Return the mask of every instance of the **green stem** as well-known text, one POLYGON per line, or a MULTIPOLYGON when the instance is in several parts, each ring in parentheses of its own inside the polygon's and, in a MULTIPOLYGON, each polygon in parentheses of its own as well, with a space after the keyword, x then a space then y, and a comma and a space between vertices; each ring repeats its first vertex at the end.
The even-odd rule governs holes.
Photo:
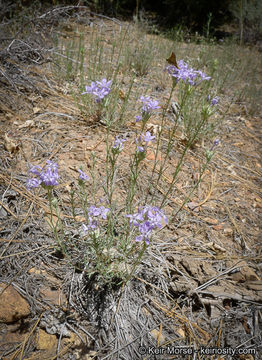
POLYGON ((146 243, 144 241, 143 247, 138 256, 136 260, 128 277, 127 278, 126 282, 128 282, 132 277, 135 270, 137 266, 141 261, 141 259, 147 247, 146 243))

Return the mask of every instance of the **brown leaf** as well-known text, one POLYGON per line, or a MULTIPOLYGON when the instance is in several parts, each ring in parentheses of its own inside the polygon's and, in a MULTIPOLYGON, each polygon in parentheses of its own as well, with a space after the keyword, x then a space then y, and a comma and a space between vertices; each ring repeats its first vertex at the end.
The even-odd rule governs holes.
POLYGON ((211 218, 209 217, 205 217, 203 220, 209 224, 211 225, 215 225, 218 224, 218 220, 216 219, 211 218))
POLYGON ((4 143, 5 149, 9 152, 13 154, 15 154, 19 151, 20 147, 20 145, 16 138, 15 137, 12 133, 5 133, 4 139, 4 143))

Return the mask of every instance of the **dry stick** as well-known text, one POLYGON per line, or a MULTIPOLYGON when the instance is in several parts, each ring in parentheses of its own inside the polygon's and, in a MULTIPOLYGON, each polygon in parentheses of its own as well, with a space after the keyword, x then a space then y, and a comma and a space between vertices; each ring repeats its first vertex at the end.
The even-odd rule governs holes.
POLYGON ((223 319, 220 319, 220 324, 218 336, 217 345, 218 349, 221 345, 221 337, 222 331, 223 319))
POLYGON ((8 212, 16 219, 18 219, 16 215, 1 201, 0 200, 0 205, 8 212))
MULTIPOLYGON (((16 184, 16 182, 13 178, 13 181, 11 185, 20 195, 24 197, 28 200, 33 203, 35 203, 47 212, 48 212, 48 210, 47 203, 46 206, 42 203, 46 203, 46 201, 44 199, 37 197, 27 190, 24 186, 20 184, 16 184), (21 187, 22 191, 20 189, 21 187), (20 185, 20 188, 19 186, 20 185)), ((0 173, 0 179, 2 178, 5 182, 9 182, 9 180, 7 177, 0 173)))
POLYGON ((173 318, 173 316, 177 317, 181 322, 189 324, 190 323, 191 323, 191 325, 204 335, 207 340, 209 338, 209 334, 198 325, 196 324, 198 323, 190 322, 191 321, 190 320, 181 315, 180 315, 173 311, 171 312, 166 308, 161 305, 153 299, 150 300, 160 309, 166 313, 169 317, 173 318))
POLYGON ((14 360, 17 356, 20 352, 21 353, 20 358, 20 360, 22 360, 24 349, 27 342, 34 331, 39 322, 40 321, 43 314, 42 312, 37 320, 29 334, 28 334, 23 342, 22 346, 14 353, 10 359, 10 360, 14 360))
POLYGON ((243 250, 247 250, 251 251, 247 245, 245 239, 244 235, 243 234, 239 229, 236 223, 234 218, 233 217, 229 208, 224 204, 226 210, 230 219, 230 220, 234 226, 236 231, 238 235, 240 235, 241 246, 243 250))
MULTIPOLYGON (((247 343, 256 338, 256 336, 252 336, 252 337, 248 339, 242 343, 240 345, 236 346, 236 349, 240 348, 247 343)), ((255 345, 252 344, 248 347, 245 348, 247 349, 252 346, 252 347, 255 345)))
POLYGON ((36 251, 36 250, 40 250, 45 249, 52 248, 55 246, 53 245, 45 245, 41 247, 40 247, 25 251, 23 251, 16 253, 8 255, 2 256, 1 255, 0 259, 8 258, 11 257, 25 254, 36 251))
POLYGON ((132 340, 128 343, 115 350, 111 353, 102 358, 101 360, 104 360, 111 356, 127 347, 138 340, 138 339, 143 337, 143 335, 147 333, 148 331, 148 333, 155 329, 159 326, 161 325, 159 324, 156 325, 150 329, 149 329, 143 333, 142 333, 134 339, 132 340))
MULTIPOLYGON (((12 240, 13 243, 24 243, 27 241, 25 240, 12 240)), ((9 242, 10 240, 11 239, 4 238, 0 238, 0 242, 9 242)), ((32 242, 34 242, 34 240, 29 240, 32 242)))
POLYGON ((248 170, 248 171, 253 173, 257 175, 257 176, 261 176, 261 173, 258 172, 254 170, 244 166, 241 166, 237 164, 232 164, 232 160, 229 160, 224 157, 221 156, 221 154, 218 158, 223 161, 236 167, 246 170, 248 170))
POLYGON ((214 176, 212 171, 212 178, 211 182, 210 189, 205 199, 196 206, 196 208, 201 206, 205 203, 207 202, 211 195, 213 191, 215 181, 216 177, 216 171, 214 176))
POLYGON ((160 346, 160 342, 162 333, 162 323, 160 323, 160 326, 157 338, 157 347, 159 347, 160 346))
POLYGON ((156 286, 148 282, 147 281, 136 276, 135 277, 136 279, 142 282, 143 282, 148 285, 155 289, 156 289, 161 292, 171 300, 172 300, 173 303, 174 299, 168 294, 167 293, 156 286))
POLYGON ((199 291, 204 289, 213 283, 218 281, 221 276, 228 274, 237 269, 239 269, 239 267, 237 266, 235 266, 243 260, 239 260, 237 263, 228 269, 225 270, 221 273, 215 277, 212 278, 205 283, 198 287, 193 290, 193 293, 197 293, 199 291))
POLYGON ((254 305, 261 306, 262 304, 262 300, 259 300, 255 301, 251 298, 244 295, 233 295, 229 293, 216 293, 203 290, 204 291, 199 291, 198 294, 210 295, 211 296, 219 298, 228 298, 232 299, 236 301, 250 303, 254 305))
POLYGON ((0 259, 3 258, 3 254, 4 254, 11 243, 18 233, 20 231, 27 220, 27 218, 28 218, 33 206, 33 202, 32 202, 26 215, 25 219, 23 220, 21 224, 11 238, 9 242, 5 248, 0 256, 0 259))

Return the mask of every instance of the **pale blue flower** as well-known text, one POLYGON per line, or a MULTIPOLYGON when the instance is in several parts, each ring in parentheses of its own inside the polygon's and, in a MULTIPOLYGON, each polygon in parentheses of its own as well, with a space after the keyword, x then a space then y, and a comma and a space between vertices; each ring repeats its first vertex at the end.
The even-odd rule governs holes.
POLYGON ((47 168, 47 170, 40 173, 40 179, 45 186, 53 186, 58 185, 58 182, 59 176, 57 172, 52 170, 52 169, 47 168))
POLYGON ((156 207, 148 205, 139 208, 137 213, 125 215, 129 220, 129 226, 131 227, 135 226, 139 233, 134 240, 139 241, 143 241, 147 244, 149 244, 149 240, 151 235, 152 230, 156 228, 161 228, 169 222, 166 216, 163 211, 156 207))
POLYGON ((27 189, 35 188, 39 186, 41 184, 41 180, 36 178, 30 178, 28 179, 27 180, 26 185, 27 189))
POLYGON ((146 113, 150 113, 154 110, 160 108, 160 107, 157 100, 153 100, 148 96, 141 96, 140 99, 141 102, 143 103, 142 112, 146 113))
POLYGON ((145 135, 143 133, 142 135, 144 139, 145 142, 147 143, 154 140, 155 138, 155 136, 151 135, 151 134, 148 130, 145 135))
POLYGON ((79 168, 78 171, 80 173, 79 178, 83 181, 88 181, 89 179, 88 175, 86 174, 79 168))
POLYGON ((179 68, 175 67, 177 66, 170 65, 166 67, 167 71, 175 78, 176 78, 177 82, 180 80, 191 85, 196 85, 202 82, 203 81, 212 79, 211 78, 211 77, 206 75, 203 71, 199 70, 195 70, 188 65, 184 60, 179 60, 178 64, 179 68))
POLYGON ((115 140, 114 144, 112 148, 115 149, 117 149, 119 152, 122 151, 123 147, 123 142, 127 141, 126 140, 125 138, 119 138, 118 135, 115 139, 115 140))
POLYGON ((138 144, 137 149, 137 151, 140 152, 144 152, 145 150, 143 146, 139 146, 138 144))
POLYGON ((111 91, 110 87, 112 82, 112 80, 107 81, 106 79, 102 79, 101 81, 92 82, 91 85, 92 86, 86 86, 86 91, 82 93, 82 95, 87 94, 87 93, 92 94, 97 102, 101 102, 110 92, 111 91))
POLYGON ((39 176, 42 169, 41 166, 37 165, 30 165, 29 173, 31 173, 37 176, 39 176))
POLYGON ((211 105, 214 106, 218 104, 220 98, 218 96, 214 97, 211 101, 211 105))
POLYGON ((35 166, 31 165, 31 169, 30 167, 29 172, 36 176, 36 178, 29 178, 27 181, 27 188, 29 188, 38 187, 39 185, 46 186, 54 186, 58 185, 58 181, 59 177, 58 172, 58 167, 57 163, 56 163, 49 160, 46 161, 47 165, 42 168, 39 165, 35 166))

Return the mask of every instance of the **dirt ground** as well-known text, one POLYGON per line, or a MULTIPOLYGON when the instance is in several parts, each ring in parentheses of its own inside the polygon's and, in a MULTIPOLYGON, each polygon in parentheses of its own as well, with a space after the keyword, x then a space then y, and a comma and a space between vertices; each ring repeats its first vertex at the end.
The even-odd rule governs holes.
MULTIPOLYGON (((84 271, 69 263, 58 250, 48 224, 48 201, 44 190, 29 191, 25 186, 29 164, 43 165, 47 159, 57 161, 62 180, 56 190, 56 197, 63 201, 62 215, 70 235, 74 234, 72 216, 68 210, 70 184, 78 178, 77 170, 81 165, 88 173, 92 165, 92 151, 96 153, 97 184, 99 188, 105 175, 106 139, 106 127, 91 117, 87 119, 76 104, 65 83, 55 78, 46 57, 33 63, 19 57, 11 59, 6 56, 1 67, 0 114, 0 258, 1 262, 0 329, 0 356, 1 360, 30 359, 131 359, 239 359, 243 360, 262 359, 262 265, 261 210, 262 206, 261 171, 261 111, 251 116, 244 103, 236 102, 231 105, 217 133, 220 143, 200 185, 184 208, 178 212, 191 184, 197 181, 200 165, 205 156, 203 148, 209 145, 208 139, 188 152, 179 179, 170 195, 165 209, 170 221, 151 243, 134 278, 123 287, 110 288, 97 286, 95 278, 89 278, 84 271)), ((126 193, 126 178, 129 168, 129 156, 137 129, 131 109, 128 120, 122 127, 113 131, 110 139, 123 133, 128 137, 120 159, 119 184, 116 199, 120 204, 126 193)), ((159 78, 159 73, 165 65, 165 59, 142 80, 138 78, 135 87, 151 87, 161 103, 168 98, 168 88, 163 85, 164 80, 159 78)), ((162 179, 158 184, 156 196, 161 198, 172 179, 172 172, 184 147, 179 132, 162 179)), ((136 202, 145 190, 145 180, 151 175, 154 152, 148 152, 138 187, 136 202)), ((97 24, 110 28, 120 26, 111 20, 97 17, 97 24)), ((122 85, 123 92, 127 91, 129 80, 124 78, 122 85)), ((184 52, 191 51, 193 44, 183 44, 184 52)), ((221 114, 227 106, 226 99, 220 110, 221 114)), ((157 116, 152 119, 152 124, 159 124, 157 116)), ((163 148, 158 157, 163 156, 163 148)))

